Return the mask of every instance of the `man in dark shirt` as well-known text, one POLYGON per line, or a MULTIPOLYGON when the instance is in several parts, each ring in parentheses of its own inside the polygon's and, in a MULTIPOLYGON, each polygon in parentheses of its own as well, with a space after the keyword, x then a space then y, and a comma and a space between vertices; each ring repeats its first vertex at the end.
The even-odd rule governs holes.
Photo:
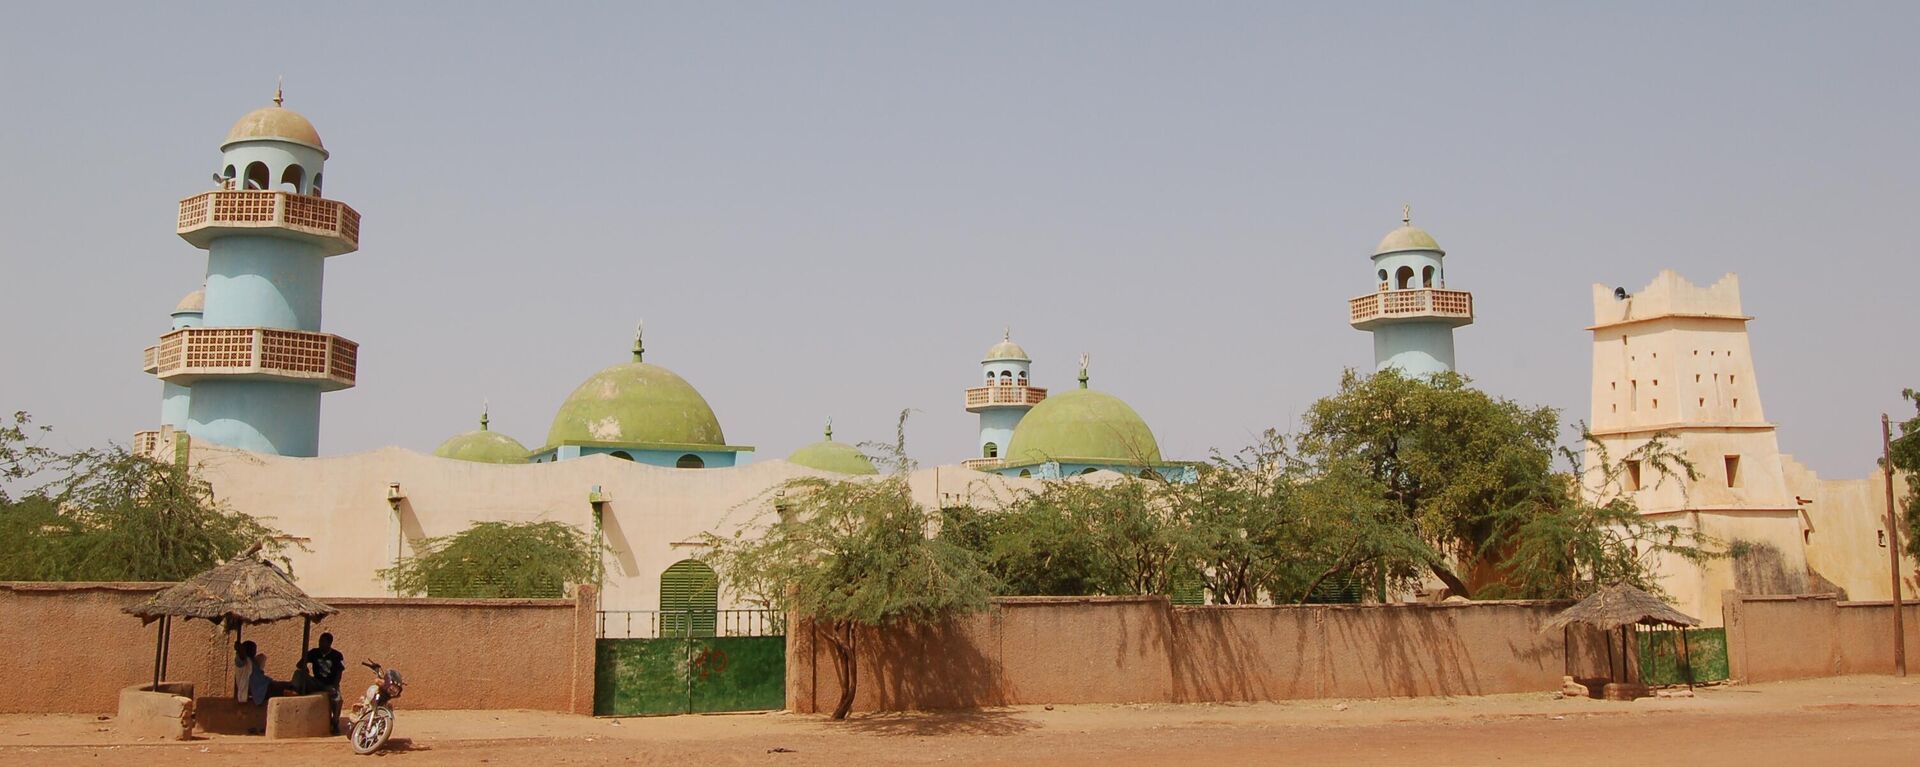
POLYGON ((334 736, 339 734, 338 723, 341 706, 340 684, 344 668, 344 656, 332 647, 333 635, 329 632, 320 635, 318 646, 307 651, 300 662, 300 668, 306 672, 312 684, 312 692, 327 692, 330 698, 330 727, 334 736))

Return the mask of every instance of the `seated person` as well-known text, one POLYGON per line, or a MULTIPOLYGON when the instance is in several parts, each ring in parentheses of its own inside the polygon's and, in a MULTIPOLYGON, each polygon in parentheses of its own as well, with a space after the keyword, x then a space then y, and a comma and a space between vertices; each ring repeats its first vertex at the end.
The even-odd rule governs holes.
POLYGON ((254 656, 248 686, 248 701, 258 706, 264 707, 275 688, 275 682, 269 676, 265 670, 267 661, 266 653, 258 653, 254 656))

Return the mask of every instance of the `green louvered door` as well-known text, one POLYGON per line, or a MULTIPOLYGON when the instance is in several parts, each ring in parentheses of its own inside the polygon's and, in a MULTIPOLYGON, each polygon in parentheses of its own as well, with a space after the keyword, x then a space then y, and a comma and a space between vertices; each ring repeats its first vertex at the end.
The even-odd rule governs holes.
POLYGON ((703 562, 689 559, 675 563, 662 574, 660 582, 660 625, 659 636, 663 638, 714 637, 718 602, 717 576, 712 568, 703 562))
POLYGON ((780 709, 784 704, 785 642, 781 623, 764 610, 718 610, 718 579, 710 566, 696 560, 684 560, 669 567, 660 577, 660 610, 602 612, 596 662, 595 714, 621 716, 780 709))

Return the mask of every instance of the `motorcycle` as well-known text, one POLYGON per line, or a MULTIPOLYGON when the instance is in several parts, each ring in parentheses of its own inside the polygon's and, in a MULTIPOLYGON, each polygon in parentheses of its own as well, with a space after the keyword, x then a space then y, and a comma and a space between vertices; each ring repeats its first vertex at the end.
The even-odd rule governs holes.
POLYGON ((352 710, 349 722, 349 739, 354 753, 363 755, 375 752, 386 744, 393 731, 394 717, 391 701, 400 696, 405 687, 398 670, 384 668, 377 662, 363 661, 362 665, 374 671, 375 679, 352 710))

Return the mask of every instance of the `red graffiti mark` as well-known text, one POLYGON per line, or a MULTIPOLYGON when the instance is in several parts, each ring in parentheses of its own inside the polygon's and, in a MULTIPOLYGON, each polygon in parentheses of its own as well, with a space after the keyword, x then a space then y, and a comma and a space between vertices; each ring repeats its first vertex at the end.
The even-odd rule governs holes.
POLYGON ((693 664, 700 678, 704 681, 715 675, 724 673, 728 665, 728 657, 725 651, 715 648, 708 648, 702 650, 694 659, 693 664))

